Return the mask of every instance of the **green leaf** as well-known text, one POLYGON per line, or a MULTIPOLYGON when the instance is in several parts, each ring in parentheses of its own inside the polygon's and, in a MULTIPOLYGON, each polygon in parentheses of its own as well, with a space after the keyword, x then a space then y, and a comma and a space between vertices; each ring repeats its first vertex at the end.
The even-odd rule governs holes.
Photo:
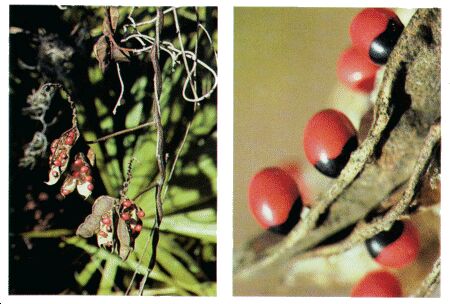
POLYGON ((86 264, 82 271, 79 273, 75 273, 75 279, 82 287, 86 286, 89 281, 100 266, 102 261, 101 259, 97 258, 97 256, 93 255, 90 262, 86 264))
MULTIPOLYGON (((147 267, 143 264, 139 264, 136 260, 132 259, 128 259, 124 261, 117 255, 113 254, 109 252, 104 249, 88 244, 86 240, 77 236, 75 237, 68 238, 63 241, 65 244, 72 245, 83 250, 91 256, 96 255, 99 259, 103 260, 114 259, 120 267, 132 271, 137 270, 138 274, 144 275, 147 271, 147 267)), ((173 281, 156 267, 151 272, 149 277, 152 279, 169 284, 169 285, 173 285, 173 281)))
POLYGON ((116 276, 117 270, 120 263, 117 259, 111 257, 106 260, 106 262, 105 267, 104 267, 102 276, 97 294, 100 295, 105 295, 110 294, 114 285, 114 283, 116 276))
POLYGON ((193 285, 197 285, 198 283, 197 279, 185 268, 183 264, 179 262, 177 258, 176 258, 169 252, 163 248, 159 246, 157 254, 157 259, 160 264, 174 279, 174 280, 179 281, 185 284, 193 285))
POLYGON ((171 234, 172 235, 162 234, 162 235, 166 236, 160 238, 159 246, 163 248, 168 251, 181 260, 188 266, 189 271, 195 274, 198 274, 202 272, 201 268, 200 267, 196 261, 180 246, 173 239, 175 235, 171 234))
POLYGON ((217 170, 216 166, 214 162, 211 158, 206 155, 202 155, 199 162, 199 166, 202 173, 207 176, 209 180, 212 187, 212 192, 215 193, 217 192, 216 182, 217 178, 217 170))
POLYGON ((217 115, 216 106, 213 104, 204 104, 201 110, 197 112, 192 123, 191 132, 196 135, 204 135, 208 134, 211 130, 217 123, 217 115))
POLYGON ((135 101, 138 102, 142 101, 146 95, 145 90, 148 83, 148 77, 144 76, 142 76, 137 79, 130 90, 130 91, 134 96, 135 101))
POLYGON ((92 84, 96 84, 102 80, 103 79, 103 75, 100 68, 97 66, 93 67, 89 67, 88 70, 88 74, 89 80, 91 83, 92 84))
POLYGON ((25 238, 60 238, 58 237, 73 235, 75 231, 68 229, 52 229, 54 230, 34 231, 27 232, 20 234, 25 238))
POLYGON ((209 242, 216 243, 216 213, 214 209, 210 208, 202 210, 189 212, 189 213, 173 215, 174 216, 166 216, 163 220, 161 226, 161 231, 168 231, 179 234, 191 237, 196 238, 209 242))

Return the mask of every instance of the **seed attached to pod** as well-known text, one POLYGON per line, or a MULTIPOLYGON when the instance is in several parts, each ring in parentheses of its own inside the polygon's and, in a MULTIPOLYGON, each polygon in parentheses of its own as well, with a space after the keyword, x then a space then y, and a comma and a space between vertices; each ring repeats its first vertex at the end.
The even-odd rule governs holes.
POLYGON ((111 225, 111 219, 108 217, 104 218, 102 218, 102 223, 107 226, 111 225))
POLYGON ((285 172, 281 168, 271 167, 262 170, 255 175, 250 182, 248 190, 248 199, 250 211, 258 223, 264 228, 280 234, 286 234, 296 225, 300 218, 300 214, 303 204, 295 181, 285 172))
POLYGON ((347 163, 351 154, 357 147, 358 142, 357 140, 356 131, 351 122, 344 113, 331 109, 327 109, 316 114, 310 119, 305 128, 304 132, 303 143, 304 151, 309 162, 321 172, 326 175, 334 178, 338 176, 347 163))
POLYGON ((128 213, 123 213, 121 216, 121 217, 124 221, 128 221, 130 218, 130 214, 128 213))
POLYGON ((123 201, 122 204, 125 208, 129 208, 132 204, 131 200, 126 199, 126 200, 123 201))
POLYGON ((142 210, 141 210, 137 212, 137 216, 141 219, 145 217, 145 212, 142 210))
POLYGON ((350 28, 350 35, 354 47, 358 48, 375 63, 378 64, 384 64, 387 62, 388 58, 399 38, 404 28, 403 24, 395 13, 391 10, 383 8, 368 8, 363 10, 353 18, 350 28))
POLYGON ((65 140, 65 144, 70 145, 72 145, 74 141, 74 138, 72 137, 67 137, 65 140))
POLYGON ((407 220, 408 221, 395 221, 390 230, 381 232, 370 239, 366 240, 366 246, 370 254, 376 262, 383 266, 395 268, 401 268, 409 265, 415 261, 420 250, 420 242, 418 230, 411 221, 407 220))

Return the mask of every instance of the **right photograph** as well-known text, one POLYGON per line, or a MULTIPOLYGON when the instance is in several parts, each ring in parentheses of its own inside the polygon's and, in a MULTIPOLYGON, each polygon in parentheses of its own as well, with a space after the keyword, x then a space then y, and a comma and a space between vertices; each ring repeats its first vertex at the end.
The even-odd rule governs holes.
POLYGON ((311 8, 235 7, 234 12, 234 118, 233 295, 241 296, 440 297, 440 263, 441 85, 441 12, 439 8, 413 9, 391 8, 311 8))

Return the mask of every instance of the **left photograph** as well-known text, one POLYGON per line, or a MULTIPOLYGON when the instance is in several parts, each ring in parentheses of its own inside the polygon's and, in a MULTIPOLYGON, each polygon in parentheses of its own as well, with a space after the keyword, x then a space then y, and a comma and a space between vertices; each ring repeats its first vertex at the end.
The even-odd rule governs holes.
POLYGON ((9 295, 85 295, 216 296, 217 142, 217 93, 218 85, 217 62, 217 7, 130 7, 49 6, 10 5, 9 46, 9 177, 9 295))

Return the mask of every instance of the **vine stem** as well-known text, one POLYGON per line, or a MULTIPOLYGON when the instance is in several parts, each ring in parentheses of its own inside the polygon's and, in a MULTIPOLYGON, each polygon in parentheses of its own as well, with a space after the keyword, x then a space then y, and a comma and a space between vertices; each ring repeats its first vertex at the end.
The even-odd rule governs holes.
POLYGON ((435 262, 432 270, 422 283, 422 285, 417 291, 414 295, 416 297, 425 297, 430 296, 432 292, 436 289, 440 282, 441 265, 440 256, 435 262))
POLYGON ((117 61, 116 63, 116 67, 119 80, 121 89, 120 94, 116 102, 115 106, 113 110, 113 115, 115 115, 118 107, 121 105, 122 105, 122 101, 124 90, 124 85, 121 74, 120 67, 119 63, 117 61))
POLYGON ((159 238, 159 230, 163 215, 163 208, 162 191, 165 180, 165 167, 164 144, 164 132, 161 120, 160 95, 162 90, 162 76, 159 64, 160 44, 160 34, 161 34, 164 21, 164 16, 162 8, 158 7, 156 10, 155 39, 155 43, 150 53, 150 58, 154 72, 153 81, 154 85, 153 104, 153 114, 155 122, 157 134, 156 152, 156 156, 159 172, 159 176, 158 183, 156 187, 155 197, 156 205, 156 215, 153 229, 152 230, 146 243, 146 247, 151 238, 152 241, 152 253, 148 268, 140 283, 139 291, 139 295, 143 295, 143 293, 146 281, 156 263, 156 257, 159 238))
POLYGON ((155 125, 155 123, 154 121, 151 121, 144 123, 135 127, 130 128, 119 131, 113 133, 102 137, 95 140, 90 141, 86 141, 87 144, 92 144, 107 140, 114 137, 125 134, 130 133, 135 131, 146 127, 150 127, 155 125))

